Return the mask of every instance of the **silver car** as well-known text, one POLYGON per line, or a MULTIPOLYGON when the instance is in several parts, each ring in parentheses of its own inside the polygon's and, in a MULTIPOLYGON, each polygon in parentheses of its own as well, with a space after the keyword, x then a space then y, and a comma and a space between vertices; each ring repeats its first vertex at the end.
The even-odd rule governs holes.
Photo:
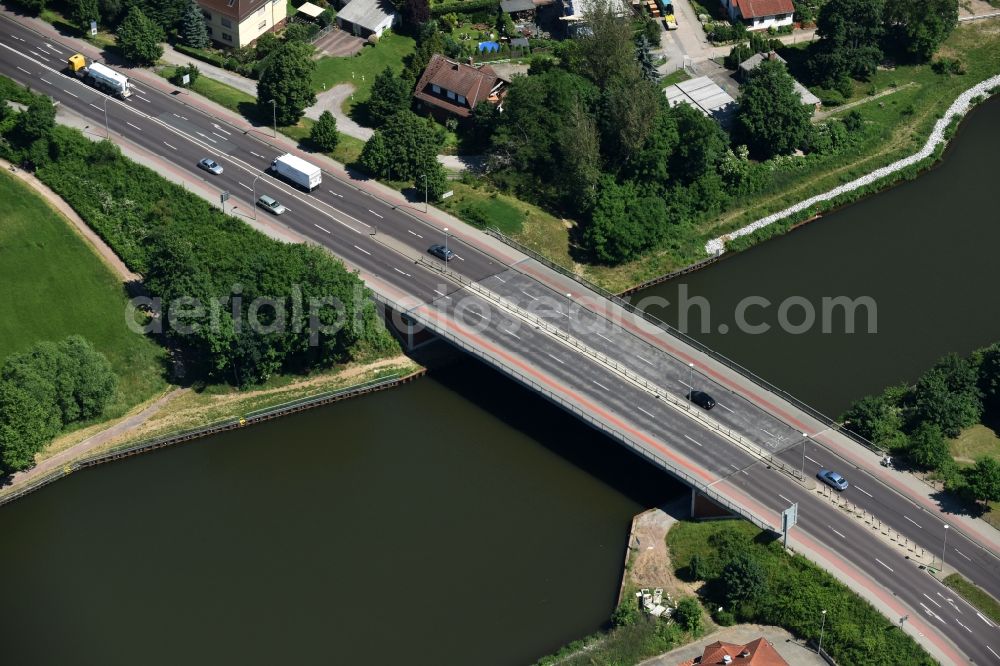
POLYGON ((267 195, 261 195, 257 201, 257 205, 261 207, 275 215, 282 215, 287 209, 281 204, 273 198, 267 195))
POLYGON ((825 483, 838 491, 842 491, 847 489, 849 485, 846 479, 836 472, 831 470, 824 469, 820 469, 816 476, 825 483))
POLYGON ((223 172, 223 167, 214 160, 208 158, 204 158, 198 162, 198 167, 215 175, 221 175, 223 172))

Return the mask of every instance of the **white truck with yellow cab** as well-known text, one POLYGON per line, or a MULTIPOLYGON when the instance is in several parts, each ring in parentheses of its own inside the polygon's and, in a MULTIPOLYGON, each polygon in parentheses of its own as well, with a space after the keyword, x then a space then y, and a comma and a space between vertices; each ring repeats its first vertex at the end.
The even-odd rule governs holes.
POLYGON ((102 91, 124 99, 131 95, 131 87, 127 77, 100 63, 91 61, 89 64, 83 54, 74 54, 67 59, 67 71, 92 86, 102 91))

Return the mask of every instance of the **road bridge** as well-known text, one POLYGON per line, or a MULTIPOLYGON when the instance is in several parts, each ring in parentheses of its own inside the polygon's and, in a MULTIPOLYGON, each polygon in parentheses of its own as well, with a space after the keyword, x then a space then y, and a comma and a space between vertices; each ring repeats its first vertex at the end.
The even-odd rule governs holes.
POLYGON ((705 348, 521 250, 411 202, 321 157, 300 152, 283 139, 271 138, 233 114, 176 89, 149 72, 130 70, 136 93, 126 101, 110 98, 59 72, 68 54, 93 48, 33 30, 6 16, 0 22, 0 73, 52 97, 64 111, 84 119, 91 133, 108 131, 112 139, 174 179, 191 183, 193 190, 215 202, 223 189, 233 195, 226 210, 250 222, 258 216, 252 203, 259 194, 270 194, 290 209, 280 220, 282 234, 323 246, 360 272, 378 300, 537 392, 712 499, 768 529, 778 529, 780 513, 792 503, 799 504, 799 524, 789 537, 789 546, 815 560, 859 592, 892 620, 909 615, 905 628, 944 663, 996 663, 1000 658, 1000 630, 940 583, 917 561, 935 563, 950 523, 945 563, 1000 598, 1000 581, 990 528, 976 521, 942 514, 938 506, 878 466, 878 456, 844 437, 835 424, 705 348), (327 172, 321 187, 307 195, 265 174, 272 157, 288 150, 322 165, 327 172), (841 470, 853 484, 836 502, 810 480, 820 465, 841 470), (690 387, 712 392, 720 404, 708 414, 685 400, 690 387), (447 265, 426 255, 428 244, 446 241, 457 256, 447 265), (226 168, 221 176, 210 176, 196 169, 197 160, 210 155, 226 168))

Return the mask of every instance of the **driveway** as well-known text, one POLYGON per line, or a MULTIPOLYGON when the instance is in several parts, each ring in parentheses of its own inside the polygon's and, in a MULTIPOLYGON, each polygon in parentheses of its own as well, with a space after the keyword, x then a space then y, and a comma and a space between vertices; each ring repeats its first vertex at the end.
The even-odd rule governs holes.
POLYGON ((343 57, 352 56, 361 51, 366 43, 364 39, 335 28, 312 43, 316 49, 315 58, 326 56, 343 57))
POLYGON ((342 106, 355 90, 354 84, 348 83, 342 83, 334 86, 328 90, 316 95, 316 103, 305 110, 305 115, 315 120, 319 118, 323 111, 329 111, 336 118, 338 132, 366 141, 373 135, 373 129, 361 126, 352 119, 343 111, 342 106))

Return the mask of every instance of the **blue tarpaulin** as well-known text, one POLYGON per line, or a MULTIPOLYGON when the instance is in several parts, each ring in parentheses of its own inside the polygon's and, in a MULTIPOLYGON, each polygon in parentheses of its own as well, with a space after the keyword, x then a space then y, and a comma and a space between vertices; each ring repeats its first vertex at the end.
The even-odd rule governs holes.
POLYGON ((489 41, 484 42, 479 42, 478 47, 479 52, 499 52, 500 46, 497 42, 489 41))

